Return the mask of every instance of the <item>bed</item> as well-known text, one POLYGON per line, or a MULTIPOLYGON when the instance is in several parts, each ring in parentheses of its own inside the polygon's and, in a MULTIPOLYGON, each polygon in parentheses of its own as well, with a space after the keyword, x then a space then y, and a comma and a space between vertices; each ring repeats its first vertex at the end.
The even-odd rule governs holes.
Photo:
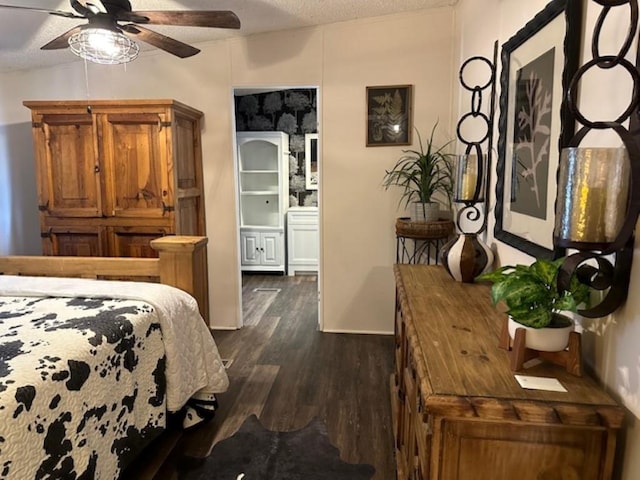
POLYGON ((206 237, 175 237, 153 240, 152 245, 159 253, 159 259, 69 257, 0 257, 0 442, 0 479, 115 479, 141 450, 177 419, 188 428, 211 416, 217 405, 215 395, 228 389, 228 379, 215 343, 204 320, 208 315, 206 276, 206 237), (141 279, 146 282, 133 282, 128 279, 141 279))

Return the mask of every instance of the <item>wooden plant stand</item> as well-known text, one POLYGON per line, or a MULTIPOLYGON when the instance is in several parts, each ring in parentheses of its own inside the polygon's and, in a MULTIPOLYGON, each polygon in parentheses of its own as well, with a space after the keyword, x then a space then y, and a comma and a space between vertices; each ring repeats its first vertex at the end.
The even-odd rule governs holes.
POLYGON ((576 332, 570 332, 568 346, 565 350, 556 352, 548 352, 531 349, 526 347, 526 329, 517 327, 513 341, 513 345, 511 345, 508 327, 508 320, 505 319, 501 333, 499 346, 509 352, 511 370, 515 372, 522 370, 523 364, 528 361, 535 358, 540 358, 552 363, 565 367, 568 373, 578 376, 582 376, 582 366, 581 335, 576 332))

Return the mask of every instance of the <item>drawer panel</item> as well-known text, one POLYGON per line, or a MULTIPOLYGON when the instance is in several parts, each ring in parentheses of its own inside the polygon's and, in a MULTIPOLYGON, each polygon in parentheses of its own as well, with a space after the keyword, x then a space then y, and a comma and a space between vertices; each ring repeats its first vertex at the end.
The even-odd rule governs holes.
POLYGON ((288 223, 296 225, 318 225, 318 214, 317 210, 309 211, 293 210, 289 210, 287 214, 288 216, 288 223))
POLYGON ((563 479, 567 478, 585 480, 594 480, 601 479, 601 452, 605 451, 607 435, 603 428, 575 428, 526 425, 519 425, 471 420, 445 420, 443 429, 442 470, 440 478, 450 480, 494 480, 500 478, 512 478, 520 480, 563 479))

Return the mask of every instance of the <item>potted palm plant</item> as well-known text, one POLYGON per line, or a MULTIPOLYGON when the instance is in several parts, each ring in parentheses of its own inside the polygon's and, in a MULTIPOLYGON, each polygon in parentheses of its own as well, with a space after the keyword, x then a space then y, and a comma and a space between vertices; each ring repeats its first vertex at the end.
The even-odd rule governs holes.
POLYGON ((509 333, 513 340, 517 328, 526 328, 526 347, 540 351, 561 351, 567 347, 570 332, 574 329, 574 321, 560 312, 576 312, 579 305, 589 303, 590 289, 573 277, 568 291, 558 292, 557 281, 558 272, 564 258, 553 261, 539 259, 530 265, 508 265, 476 277, 476 281, 492 281, 491 294, 493 304, 496 305, 500 302, 506 306, 506 310, 509 315, 509 333))
POLYGON ((392 186, 398 186, 404 189, 399 203, 404 203, 405 208, 411 206, 410 211, 412 221, 428 222, 437 221, 439 217, 439 202, 434 196, 437 192, 442 194, 448 203, 450 209, 453 189, 453 154, 446 153, 445 149, 451 142, 439 147, 434 145, 433 138, 437 123, 435 124, 427 141, 424 145, 417 129, 416 131, 419 142, 419 150, 403 150, 403 154, 391 169, 386 171, 383 183, 385 190, 392 186))

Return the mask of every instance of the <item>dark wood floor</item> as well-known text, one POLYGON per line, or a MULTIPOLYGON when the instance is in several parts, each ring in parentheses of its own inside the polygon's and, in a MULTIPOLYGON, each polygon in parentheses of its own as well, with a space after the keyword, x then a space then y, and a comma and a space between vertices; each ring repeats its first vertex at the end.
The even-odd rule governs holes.
POLYGON ((243 283, 244 328, 236 331, 215 331, 214 335, 222 357, 232 361, 229 367, 230 389, 218 397, 220 407, 213 421, 190 432, 167 432, 123 475, 123 479, 165 480, 177 478, 176 468, 184 454, 197 457, 206 456, 216 442, 233 434, 248 415, 256 414, 266 428, 273 430, 290 430, 302 428, 316 415, 326 422, 331 442, 340 449, 342 459, 352 463, 369 463, 376 467, 375 480, 387 480, 395 478, 389 392, 389 381, 393 365, 393 338, 389 336, 320 333, 317 329, 317 277, 311 274, 292 277, 272 275, 244 275, 243 283))

